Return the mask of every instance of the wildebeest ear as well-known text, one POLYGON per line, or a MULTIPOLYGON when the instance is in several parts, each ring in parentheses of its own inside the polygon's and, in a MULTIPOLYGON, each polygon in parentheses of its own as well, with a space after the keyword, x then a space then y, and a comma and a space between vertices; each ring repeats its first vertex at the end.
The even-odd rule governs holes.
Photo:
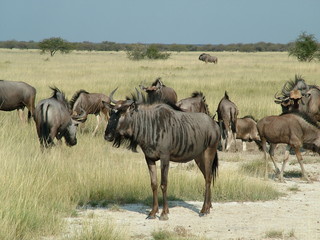
POLYGON ((133 112, 138 110, 138 104, 135 102, 133 102, 129 107, 129 108, 130 113, 134 113, 133 112))
POLYGON ((85 122, 87 119, 87 113, 82 109, 81 108, 81 113, 79 114, 72 114, 72 117, 71 115, 72 120, 77 121, 75 122, 81 123, 85 122))

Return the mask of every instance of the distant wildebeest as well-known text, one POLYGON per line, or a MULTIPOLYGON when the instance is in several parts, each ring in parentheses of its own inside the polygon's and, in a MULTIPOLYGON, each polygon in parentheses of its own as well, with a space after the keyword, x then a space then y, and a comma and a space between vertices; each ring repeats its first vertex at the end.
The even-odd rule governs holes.
POLYGON ((161 164, 161 187, 163 195, 163 209, 159 220, 167 220, 169 211, 167 197, 167 184, 169 165, 169 161, 184 163, 194 159, 201 171, 205 179, 205 196, 203 206, 200 215, 209 214, 211 205, 211 182, 215 180, 218 167, 218 162, 217 147, 220 136, 219 127, 209 116, 203 113, 184 112, 178 109, 175 105, 169 106, 168 104, 156 103, 151 105, 139 100, 133 98, 116 105, 108 107, 112 108, 109 121, 105 133, 105 139, 108 141, 113 141, 114 146, 118 147, 127 139, 130 149, 135 150, 139 144, 145 156, 149 171, 151 180, 151 186, 153 194, 153 206, 151 211, 148 216, 149 219, 154 219, 158 210, 157 176, 156 161, 160 160, 161 164))
POLYGON ((274 165, 276 174, 279 175, 279 180, 283 182, 283 174, 285 167, 285 165, 289 157, 287 153, 280 171, 276 164, 274 156, 274 151, 277 144, 282 143, 287 144, 294 150, 301 168, 303 178, 304 178, 308 181, 310 181, 303 167, 302 158, 300 150, 301 147, 311 150, 315 152, 320 153, 320 129, 318 125, 310 118, 306 114, 299 112, 293 113, 285 113, 279 116, 268 116, 258 121, 257 124, 258 131, 261 139, 262 145, 264 152, 264 156, 266 161, 266 165, 265 176, 267 179, 267 163, 266 142, 270 143, 269 153, 274 165))
POLYGON ((237 118, 236 128, 236 130, 237 128, 236 139, 240 139, 242 142, 242 147, 243 151, 247 151, 247 142, 251 142, 254 141, 257 145, 260 151, 261 150, 262 150, 261 142, 257 128, 257 123, 255 119, 251 116, 249 115, 241 118, 237 118))
POLYGON ((77 144, 76 133, 77 129, 77 125, 85 121, 87 115, 85 111, 82 111, 82 113, 77 115, 73 115, 71 109, 67 100, 63 92, 62 92, 57 88, 50 88, 54 91, 51 98, 41 100, 37 105, 35 109, 35 113, 34 118, 36 125, 37 132, 39 139, 41 147, 50 147, 54 145, 54 138, 60 140, 64 137, 67 145, 72 146, 77 144))
POLYGON ((320 87, 313 85, 308 85, 302 77, 296 75, 294 81, 287 81, 283 87, 280 96, 276 93, 275 96, 275 103, 281 104, 282 110, 283 113, 293 111, 305 112, 308 116, 317 121, 320 121, 320 87))
POLYGON ((177 95, 174 89, 166 86, 167 85, 164 85, 160 78, 157 78, 152 84, 152 85, 148 87, 144 87, 141 83, 140 88, 147 93, 148 98, 148 102, 151 103, 162 102, 175 105, 177 101, 177 95))
POLYGON ((215 56, 211 56, 211 55, 206 53, 202 53, 199 57, 199 60, 204 61, 206 63, 214 63, 214 64, 218 63, 218 58, 215 56))
POLYGON ((90 93, 84 90, 80 90, 75 93, 70 101, 71 110, 78 114, 80 114, 83 110, 88 114, 92 114, 96 115, 97 119, 97 124, 93 132, 93 135, 95 135, 101 122, 101 113, 103 113, 105 117, 106 122, 107 121, 109 117, 109 109, 105 107, 105 105, 101 102, 103 101, 109 103, 110 103, 110 98, 104 94, 98 93, 90 93))
POLYGON ((202 92, 193 92, 191 96, 187 98, 179 100, 176 105, 184 111, 189 112, 202 112, 208 114, 206 115, 210 115, 210 114, 207 103, 206 102, 205 97, 202 92))
POLYGON ((33 117, 35 108, 36 89, 28 84, 24 82, 18 82, 12 81, 0 80, 0 110, 7 111, 18 110, 19 116, 22 121, 26 121, 23 112, 25 106, 28 110, 28 121, 33 117))
POLYGON ((236 136, 237 128, 236 130, 237 123, 238 109, 236 105, 230 100, 228 95, 226 91, 224 96, 221 100, 218 105, 217 111, 219 124, 221 130, 224 129, 226 130, 226 142, 224 145, 224 139, 221 139, 222 147, 223 152, 224 150, 228 151, 230 148, 232 140, 236 146, 236 136))

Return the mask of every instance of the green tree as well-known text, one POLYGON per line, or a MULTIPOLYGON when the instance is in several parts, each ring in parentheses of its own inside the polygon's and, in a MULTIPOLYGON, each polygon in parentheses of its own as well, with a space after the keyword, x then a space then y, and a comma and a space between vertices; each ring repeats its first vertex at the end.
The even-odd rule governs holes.
POLYGON ((53 38, 45 39, 39 43, 39 47, 42 52, 42 53, 49 52, 51 56, 52 58, 56 52, 59 51, 62 53, 68 53, 73 50, 73 45, 65 40, 61 39, 63 38, 58 38, 54 37, 53 38))
POLYGON ((312 34, 307 34, 306 32, 302 32, 298 37, 294 43, 293 47, 289 49, 289 56, 296 56, 299 61, 308 62, 312 61, 315 57, 319 58, 319 47, 316 39, 314 35, 312 34))

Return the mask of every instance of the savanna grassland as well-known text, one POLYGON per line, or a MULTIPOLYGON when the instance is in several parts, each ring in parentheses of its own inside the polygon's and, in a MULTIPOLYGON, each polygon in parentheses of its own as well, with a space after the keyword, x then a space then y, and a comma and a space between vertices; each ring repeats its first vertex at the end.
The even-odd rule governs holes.
MULTIPOLYGON (((0 239, 40 239, 47 236, 59 236, 64 230, 64 217, 76 216, 76 208, 87 205, 96 206, 106 206, 110 204, 143 203, 150 205, 151 195, 149 175, 141 151, 137 154, 122 148, 117 149, 103 139, 105 122, 94 138, 91 134, 96 124, 95 116, 91 116, 78 134, 78 144, 71 148, 63 145, 44 152, 40 151, 34 123, 22 123, 18 117, 17 111, 0 113, 0 239)), ((239 116, 252 115, 257 119, 270 115, 280 113, 280 107, 273 102, 274 94, 281 89, 286 80, 294 79, 295 74, 302 75, 309 84, 320 84, 320 72, 319 63, 302 63, 293 58, 289 58, 287 53, 251 53, 227 52, 215 53, 219 60, 217 65, 203 63, 198 60, 199 52, 190 52, 172 53, 169 60, 157 60, 129 61, 125 52, 74 52, 65 55, 57 54, 52 58, 33 50, 16 50, 0 49, 0 79, 27 82, 37 89, 36 103, 42 99, 51 96, 50 86, 55 86, 61 89, 69 99, 79 89, 108 94, 117 87, 119 88, 114 97, 120 99, 131 93, 142 82, 147 86, 160 76, 165 84, 175 89, 179 99, 189 97, 194 90, 203 92, 212 115, 215 114, 216 108, 225 91, 229 94, 231 100, 236 103, 239 109, 239 116)), ((214 201, 254 201, 276 199, 283 194, 276 190, 271 184, 256 177, 250 177, 241 172, 230 169, 220 172, 213 191, 214 201)), ((199 170, 191 165, 179 165, 169 171, 169 199, 174 200, 203 200, 204 181, 199 170)), ((110 228, 105 227, 109 239, 125 239, 110 228)), ((220 156, 220 161, 228 161, 228 154, 220 156)))

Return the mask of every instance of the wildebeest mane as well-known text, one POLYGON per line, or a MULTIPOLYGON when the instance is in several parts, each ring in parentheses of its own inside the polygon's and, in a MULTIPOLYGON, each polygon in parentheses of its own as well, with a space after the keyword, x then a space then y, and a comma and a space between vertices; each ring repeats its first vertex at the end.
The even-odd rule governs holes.
POLYGON ((200 91, 197 91, 193 92, 191 96, 192 98, 197 97, 202 97, 203 103, 204 103, 205 111, 206 111, 205 113, 211 117, 212 117, 212 116, 209 110, 208 103, 207 105, 206 100, 204 94, 200 91))
POLYGON ((64 92, 59 89, 58 88, 54 86, 55 87, 51 87, 49 88, 53 91, 52 96, 52 98, 54 98, 63 104, 68 108, 66 109, 70 109, 70 106, 68 101, 66 97, 65 96, 64 92))
POLYGON ((139 105, 146 105, 161 104, 165 104, 169 106, 174 109, 174 110, 183 112, 183 110, 181 108, 174 104, 168 101, 160 101, 152 103, 150 103, 149 99, 145 95, 136 93, 131 93, 131 96, 126 96, 126 100, 132 100, 139 105))
POLYGON ((303 79, 301 75, 295 75, 295 79, 294 80, 290 80, 285 83, 283 87, 281 92, 283 96, 289 97, 288 96, 290 95, 290 91, 291 91, 295 89, 302 91, 306 91, 309 87, 306 83, 304 79, 303 79))
POLYGON ((167 86, 163 84, 161 80, 161 77, 159 77, 150 85, 153 86, 157 86, 155 85, 160 84, 164 87, 165 87, 167 86))
POLYGON ((229 99, 229 97, 227 91, 225 91, 224 99, 230 100, 229 99))
POLYGON ((317 122, 312 119, 309 115, 304 112, 302 112, 297 110, 294 110, 280 114, 280 116, 289 114, 293 114, 298 116, 305 120, 308 123, 318 128, 319 130, 320 128, 320 127, 317 122))
POLYGON ((75 93, 72 97, 69 103, 72 110, 72 107, 73 109, 75 103, 79 97, 82 93, 88 94, 90 93, 85 90, 81 89, 75 93))

